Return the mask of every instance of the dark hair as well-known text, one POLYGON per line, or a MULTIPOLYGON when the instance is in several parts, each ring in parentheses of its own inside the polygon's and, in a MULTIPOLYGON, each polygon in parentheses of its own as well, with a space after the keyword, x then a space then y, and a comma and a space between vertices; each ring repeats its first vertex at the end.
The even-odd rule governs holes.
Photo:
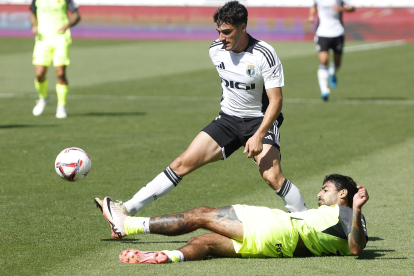
POLYGON ((338 191, 345 189, 348 191, 347 200, 347 205, 352 208, 353 204, 353 199, 354 195, 358 192, 357 184, 356 183, 351 177, 338 174, 330 174, 332 175, 327 175, 324 180, 323 183, 324 184, 329 181, 333 183, 338 191))
POLYGON ((217 9, 213 16, 214 20, 215 23, 219 26, 224 23, 226 24, 230 24, 234 26, 239 26, 243 23, 247 24, 248 13, 246 7, 238 2, 239 1, 229 1, 223 6, 217 9))

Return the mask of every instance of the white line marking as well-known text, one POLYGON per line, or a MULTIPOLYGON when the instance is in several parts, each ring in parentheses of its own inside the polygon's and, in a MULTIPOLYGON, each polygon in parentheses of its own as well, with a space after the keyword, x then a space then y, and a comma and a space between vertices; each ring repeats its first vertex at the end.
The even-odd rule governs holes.
POLYGON ((367 44, 352 46, 348 46, 344 47, 344 51, 347 52, 364 51, 374 49, 384 48, 389 47, 400 46, 406 44, 406 41, 404 40, 396 40, 394 41, 388 41, 375 43, 367 44))
MULTIPOLYGON (((102 95, 69 95, 68 98, 74 100, 112 100, 127 101, 131 100, 142 101, 174 101, 178 102, 183 101, 195 101, 200 102, 204 101, 213 102, 219 102, 222 97, 201 97, 179 96, 175 97, 171 96, 124 96, 102 95)), ((329 103, 325 102, 320 99, 305 99, 285 98, 283 102, 294 104, 366 104, 391 105, 414 105, 414 100, 393 100, 369 99, 362 98, 360 99, 335 99, 329 100, 329 103)), ((31 94, 11 93, 0 93, 0 98, 39 98, 35 93, 31 94)))

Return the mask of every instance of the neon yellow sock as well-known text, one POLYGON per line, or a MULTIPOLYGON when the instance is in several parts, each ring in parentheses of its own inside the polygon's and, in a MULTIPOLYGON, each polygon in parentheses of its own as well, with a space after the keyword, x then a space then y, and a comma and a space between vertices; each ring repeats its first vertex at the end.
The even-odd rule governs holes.
POLYGON ((143 226, 142 223, 144 218, 140 217, 129 217, 125 220, 124 224, 124 228, 127 235, 142 234, 144 234, 143 226))
POLYGON ((181 261, 180 258, 180 252, 182 256, 182 253, 180 251, 176 250, 173 251, 165 250, 163 251, 161 252, 163 252, 168 256, 169 260, 173 263, 177 263, 181 261))
POLYGON ((56 104, 60 105, 65 106, 66 104, 67 95, 69 91, 68 85, 66 85, 56 84, 56 88, 58 103, 56 104))
POLYGON ((37 79, 35 79, 34 84, 37 91, 39 95, 39 98, 46 98, 47 96, 48 81, 46 80, 43 82, 38 82, 37 79))

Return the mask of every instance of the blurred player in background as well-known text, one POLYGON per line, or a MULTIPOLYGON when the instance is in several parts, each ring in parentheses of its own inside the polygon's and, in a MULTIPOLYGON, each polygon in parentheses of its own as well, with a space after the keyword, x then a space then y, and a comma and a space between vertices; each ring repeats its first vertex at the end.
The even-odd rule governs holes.
MULTIPOLYGON (((186 151, 177 158, 162 172, 125 203, 120 202, 115 204, 126 214, 133 215, 144 207, 158 198, 167 194, 179 183, 184 176, 209 163, 225 159, 240 147, 244 146, 244 153, 248 153, 248 158, 253 158, 257 163, 259 171, 266 182, 284 201, 286 207, 290 212, 303 211, 307 209, 298 188, 282 175, 280 163, 280 141, 279 128, 283 122, 282 107, 282 87, 284 83, 283 67, 274 49, 269 44, 251 37, 246 31, 248 13, 246 7, 236 1, 230 1, 216 11, 214 16, 219 38, 212 43, 209 51, 210 57, 221 79, 222 98, 220 115, 201 131, 192 142, 186 151)), ((95 198, 96 205, 102 209, 102 202, 101 198, 95 198)))
POLYGON ((316 32, 315 41, 317 45, 318 56, 320 64, 317 74, 321 93, 321 98, 326 101, 329 99, 330 90, 328 87, 328 79, 331 88, 336 88, 337 84, 337 80, 336 73, 341 65, 341 61, 344 44, 344 38, 345 30, 342 21, 342 12, 352 12, 356 9, 351 5, 350 0, 313 0, 314 4, 310 9, 310 14, 308 20, 312 23, 314 23, 316 11, 318 12, 318 26, 316 32), (333 61, 328 71, 329 51, 331 48, 334 53, 333 61))
POLYGON ((364 187, 356 185, 352 178, 337 174, 325 176, 321 190, 317 195, 319 208, 296 213, 286 213, 282 210, 243 205, 235 205, 218 208, 202 207, 185 212, 157 217, 128 217, 120 211, 108 197, 103 200, 103 214, 111 226, 112 237, 119 239, 129 235, 140 234, 159 234, 169 236, 174 236, 186 234, 201 228, 209 230, 214 232, 191 238, 187 245, 178 250, 154 252, 134 250, 124 250, 119 256, 121 261, 125 263, 162 263, 201 260, 210 254, 223 257, 264 258, 320 256, 333 255, 359 255, 365 247, 368 240, 365 219, 361 211, 362 207, 369 199, 368 193, 364 187))
POLYGON ((66 107, 66 100, 68 92, 68 81, 66 77, 66 67, 70 64, 69 53, 69 48, 71 44, 71 34, 69 28, 75 26, 80 20, 80 15, 78 9, 78 5, 72 0, 33 0, 30 8, 32 12, 31 17, 32 33, 36 35, 33 56, 33 62, 36 77, 35 82, 35 87, 39 95, 39 99, 33 110, 33 115, 37 116, 41 115, 48 101, 47 91, 48 85, 46 78, 47 70, 52 61, 56 71, 57 80, 56 89, 58 100, 56 118, 67 118, 66 107), (71 15, 68 19, 67 10, 70 10, 71 15))

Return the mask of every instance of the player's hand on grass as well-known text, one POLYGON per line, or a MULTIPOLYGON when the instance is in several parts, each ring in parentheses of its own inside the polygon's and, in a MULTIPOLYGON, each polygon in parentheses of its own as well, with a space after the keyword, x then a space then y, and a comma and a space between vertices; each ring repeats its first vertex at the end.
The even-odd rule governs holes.
POLYGON ((64 34, 69 27, 68 25, 63 25, 65 26, 60 27, 56 32, 59 34, 64 34))
POLYGON ((353 200, 353 209, 360 210, 364 204, 368 201, 369 197, 369 196, 366 189, 365 188, 361 186, 357 186, 358 190, 359 189, 357 193, 354 195, 353 200))
POLYGON ((262 139, 259 138, 255 135, 253 135, 246 143, 243 153, 247 153, 248 151, 248 156, 246 157, 250 158, 254 157, 258 155, 262 152, 263 148, 262 139))

